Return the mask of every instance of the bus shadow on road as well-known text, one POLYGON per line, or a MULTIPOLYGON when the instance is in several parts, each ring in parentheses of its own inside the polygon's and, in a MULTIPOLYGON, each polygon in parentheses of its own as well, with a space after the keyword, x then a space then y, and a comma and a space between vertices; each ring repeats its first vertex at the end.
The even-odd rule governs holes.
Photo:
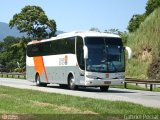
POLYGON ((79 88, 78 91, 88 92, 92 92, 105 93, 137 93, 133 91, 127 91, 114 89, 109 89, 109 90, 105 92, 99 91, 101 90, 97 87, 98 88, 86 88, 88 87, 85 88, 81 87, 83 88, 79 88))
MULTIPOLYGON (((74 90, 70 90, 73 91, 89 92, 102 93, 138 93, 135 91, 130 91, 123 89, 119 89, 109 88, 109 90, 105 92, 103 92, 98 88, 100 87, 78 87, 78 89, 74 90)), ((65 90, 69 90, 71 89, 68 89, 67 85, 66 87, 61 87, 58 85, 50 84, 52 85, 48 85, 45 87, 43 88, 52 88, 65 90)), ((44 86, 40 86, 38 87, 42 87, 44 86)), ((34 84, 33 86, 35 86, 34 84)))
MULTIPOLYGON (((96 87, 78 87, 78 89, 76 90, 70 90, 72 91, 76 91, 89 92, 103 93, 137 93, 134 91, 130 91, 126 90, 126 91, 123 89, 112 89, 112 88, 105 92, 100 91, 99 87, 94 88, 96 87)), ((50 85, 46 87, 48 88, 52 88, 65 90, 69 90, 67 86, 62 88, 63 87, 61 87, 58 85, 50 85)))

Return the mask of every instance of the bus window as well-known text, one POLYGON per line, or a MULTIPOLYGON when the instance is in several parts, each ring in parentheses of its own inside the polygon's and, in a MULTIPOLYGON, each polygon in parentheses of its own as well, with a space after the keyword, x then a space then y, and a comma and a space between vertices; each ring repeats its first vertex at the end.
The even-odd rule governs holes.
POLYGON ((77 54, 77 59, 79 66, 83 71, 85 67, 84 62, 84 58, 83 45, 83 39, 81 37, 77 37, 76 42, 76 54, 77 52, 76 56, 77 54))

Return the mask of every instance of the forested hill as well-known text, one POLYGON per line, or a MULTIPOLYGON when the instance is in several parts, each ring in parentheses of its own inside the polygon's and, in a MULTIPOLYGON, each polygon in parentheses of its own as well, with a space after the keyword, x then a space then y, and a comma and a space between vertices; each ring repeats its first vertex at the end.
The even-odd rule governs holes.
POLYGON ((3 22, 0 22, 0 41, 3 40, 6 36, 10 36, 19 37, 26 35, 23 33, 19 33, 19 32, 14 26, 11 30, 8 24, 3 22))
POLYGON ((128 40, 128 46, 130 46, 132 48, 133 52, 133 56, 132 60, 128 61, 127 66, 127 75, 131 77, 148 78, 156 79, 160 80, 160 8, 158 8, 151 14, 146 18, 144 22, 142 22, 140 26, 134 33, 130 33, 128 40))
MULTIPOLYGON (((10 36, 19 37, 26 36, 26 34, 22 33, 20 33, 14 26, 11 30, 8 24, 3 22, 0 22, 0 41, 2 41, 6 36, 10 36)), ((65 33, 63 31, 57 31, 56 34, 58 34, 65 33)))

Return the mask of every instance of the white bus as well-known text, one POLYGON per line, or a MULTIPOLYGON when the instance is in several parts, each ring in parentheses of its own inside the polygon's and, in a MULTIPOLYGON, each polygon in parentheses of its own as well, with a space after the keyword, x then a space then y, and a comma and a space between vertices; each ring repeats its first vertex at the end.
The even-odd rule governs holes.
MULTIPOLYGON (((27 47, 26 68, 26 72, 27 80, 35 82, 37 86, 45 86, 50 83, 58 84, 62 87, 67 86, 71 89, 76 89, 80 86, 89 87, 100 87, 100 91, 107 91, 110 85, 118 85, 123 84, 125 77, 125 48, 123 45, 121 38, 117 35, 105 33, 95 32, 73 32, 69 33, 65 33, 52 38, 39 41, 33 41, 28 43, 27 47)), ((127 50, 129 50, 129 57, 130 55, 130 50, 127 46, 127 50)))

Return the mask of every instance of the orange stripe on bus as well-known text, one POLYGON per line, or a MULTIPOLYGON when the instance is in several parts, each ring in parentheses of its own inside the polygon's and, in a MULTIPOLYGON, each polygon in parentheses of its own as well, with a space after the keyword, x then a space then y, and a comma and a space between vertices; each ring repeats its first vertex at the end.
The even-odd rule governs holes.
POLYGON ((47 83, 48 81, 48 79, 46 71, 44 64, 43 57, 41 56, 36 56, 38 57, 33 57, 34 61, 35 68, 36 72, 38 72, 40 76, 41 76, 43 72, 44 72, 46 80, 47 83))

